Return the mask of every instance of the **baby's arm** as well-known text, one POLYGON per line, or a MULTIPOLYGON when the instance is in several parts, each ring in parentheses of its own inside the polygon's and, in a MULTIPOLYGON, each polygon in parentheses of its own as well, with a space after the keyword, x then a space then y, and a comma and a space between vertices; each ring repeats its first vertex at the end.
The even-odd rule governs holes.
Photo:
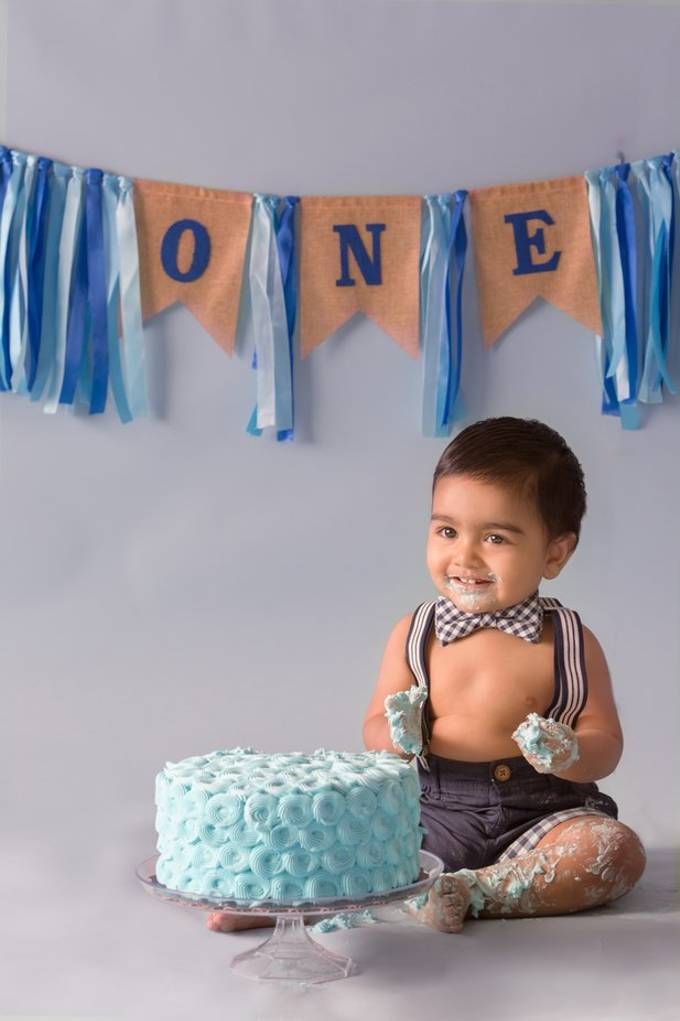
POLYGON ((413 746, 412 721, 419 716, 418 693, 410 691, 415 681, 405 658, 406 642, 413 614, 409 614, 398 622, 388 639, 380 668, 375 690, 366 712, 363 727, 364 745, 369 750, 386 750, 410 758, 414 751, 421 750, 413 746), (386 698, 390 709, 391 725, 386 715, 386 698), (405 743, 403 747, 395 741, 400 739, 405 743))
POLYGON ((607 776, 614 771, 622 753, 623 737, 612 690, 611 680, 605 656, 597 639, 588 628, 583 627, 585 667, 588 685, 588 698, 574 730, 558 723, 546 728, 541 716, 534 720, 532 714, 517 729, 514 736, 524 756, 541 772, 551 772, 563 779, 575 782, 592 782, 607 776), (536 754, 536 746, 532 749, 531 737, 536 735, 538 727, 545 736, 541 743, 549 754, 536 754), (551 757, 553 761, 552 768, 545 768, 551 757), (579 754, 574 760, 574 752, 579 754))

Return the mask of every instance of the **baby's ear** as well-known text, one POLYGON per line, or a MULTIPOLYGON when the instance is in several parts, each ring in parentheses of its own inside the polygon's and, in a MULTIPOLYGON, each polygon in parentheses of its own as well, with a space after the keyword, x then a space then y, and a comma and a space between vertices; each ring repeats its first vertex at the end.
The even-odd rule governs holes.
POLYGON ((546 554, 543 572, 543 576, 547 579, 553 579, 557 577, 568 561, 575 549, 578 541, 575 533, 570 532, 550 541, 546 554))

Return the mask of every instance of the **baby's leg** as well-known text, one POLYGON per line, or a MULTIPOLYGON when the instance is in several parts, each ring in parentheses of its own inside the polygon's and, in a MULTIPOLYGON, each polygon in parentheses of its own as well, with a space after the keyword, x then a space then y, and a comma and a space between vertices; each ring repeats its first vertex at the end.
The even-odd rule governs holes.
MULTIPOLYGON (((218 932, 230 932, 261 927, 272 927, 276 921, 272 916, 260 915, 253 916, 233 914, 219 911, 208 914, 207 926, 210 930, 218 932)), ((304 915, 305 924, 313 925, 324 916, 317 914, 315 915, 304 915)))
POLYGON ((540 840, 533 851, 476 871, 461 870, 473 884, 471 888, 472 911, 481 918, 522 917, 570 913, 609 903, 630 891, 642 875, 646 861, 645 851, 637 835, 627 826, 609 817, 590 815, 575 818, 556 825, 540 840))
POLYGON ((274 918, 267 916, 253 916, 232 914, 227 912, 218 912, 209 913, 207 920, 207 926, 211 931, 226 932, 230 932, 245 929, 272 926, 274 923, 274 918))
POLYGON ((531 852, 476 870, 464 869, 444 874, 431 890, 426 905, 413 913, 422 921, 442 931, 457 932, 462 929, 464 917, 469 910, 475 917, 492 918, 524 917, 570 913, 610 902, 629 892, 641 876, 646 862, 645 852, 636 834, 626 826, 608 817, 589 815, 566 821, 553 827, 531 852))

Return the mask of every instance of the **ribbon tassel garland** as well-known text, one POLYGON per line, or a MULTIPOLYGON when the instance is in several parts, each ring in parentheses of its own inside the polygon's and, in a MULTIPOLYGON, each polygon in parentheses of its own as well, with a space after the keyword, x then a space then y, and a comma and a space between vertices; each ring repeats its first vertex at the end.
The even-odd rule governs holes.
POLYGON ((92 415, 104 412, 110 386, 122 422, 147 412, 137 248, 131 180, 109 176, 96 168, 86 170, 0 147, 0 389, 28 396, 34 401, 44 399, 44 411, 54 414, 60 404, 82 403, 92 415), (122 321, 123 337, 118 332, 122 321))
POLYGON ((297 294, 295 258, 295 209, 299 198, 291 196, 281 199, 275 195, 254 195, 248 275, 250 326, 254 346, 253 367, 256 372, 257 403, 247 427, 248 434, 260 436, 265 428, 272 427, 277 430, 277 441, 292 440, 294 436, 293 368, 297 294))

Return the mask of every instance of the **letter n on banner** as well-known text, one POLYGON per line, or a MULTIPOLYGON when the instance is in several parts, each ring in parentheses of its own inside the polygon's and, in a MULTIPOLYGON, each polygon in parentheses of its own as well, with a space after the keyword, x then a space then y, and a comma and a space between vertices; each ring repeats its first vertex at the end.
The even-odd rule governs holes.
POLYGON ((251 194, 135 179, 134 197, 139 242, 140 280, 143 319, 148 319, 177 302, 185 304, 218 344, 229 354, 233 352, 238 314, 244 258, 249 233, 252 199, 251 194))
POLYGON ((591 239, 586 179, 576 177, 474 190, 470 194, 477 277, 483 335, 486 346, 491 346, 536 298, 542 297, 597 334, 602 333, 596 270, 591 239))
POLYGON ((357 312, 364 312, 414 358, 419 354, 419 265, 421 201, 419 196, 304 197, 301 201, 300 322, 300 348, 303 358, 357 312))

